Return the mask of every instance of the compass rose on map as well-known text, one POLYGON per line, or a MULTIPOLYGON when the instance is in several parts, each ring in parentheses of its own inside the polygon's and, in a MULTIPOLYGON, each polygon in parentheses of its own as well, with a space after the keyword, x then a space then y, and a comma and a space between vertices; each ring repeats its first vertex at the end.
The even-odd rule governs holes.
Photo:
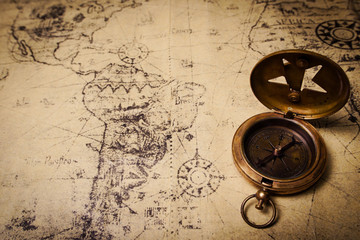
POLYGON ((330 46, 342 49, 352 50, 356 49, 360 49, 360 21, 344 20, 331 20, 322 23, 318 25, 316 29, 316 33, 319 39, 330 46))
POLYGON ((219 170, 215 167, 213 163, 207 160, 202 159, 197 153, 194 158, 186 162, 179 168, 177 176, 178 180, 178 183, 185 193, 194 197, 204 197, 209 195, 215 192, 218 188, 220 184, 220 181, 224 179, 224 176, 220 174, 219 170))
POLYGON ((133 64, 138 63, 142 61, 148 56, 149 52, 149 51, 146 45, 140 43, 132 42, 124 45, 119 49, 118 54, 120 60, 128 64, 133 64))

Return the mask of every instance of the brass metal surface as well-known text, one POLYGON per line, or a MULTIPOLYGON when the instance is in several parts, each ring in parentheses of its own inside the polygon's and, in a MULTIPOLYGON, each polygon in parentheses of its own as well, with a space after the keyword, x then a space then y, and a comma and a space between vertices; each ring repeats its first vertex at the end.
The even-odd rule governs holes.
POLYGON ((261 229, 269 227, 275 223, 276 219, 277 211, 274 203, 269 197, 269 196, 268 192, 264 189, 259 189, 256 194, 249 195, 248 197, 243 200, 240 210, 242 217, 247 224, 255 228, 261 229), (271 203, 270 204, 272 208, 272 215, 271 217, 266 223, 262 224, 258 224, 251 221, 249 219, 246 213, 246 205, 248 201, 252 199, 252 198, 256 198, 258 200, 258 204, 256 207, 259 211, 263 210, 263 207, 258 207, 259 204, 267 203, 271 203))
POLYGON ((270 109, 278 110, 285 113, 290 110, 299 118, 308 119, 315 119, 330 115, 342 108, 349 98, 350 85, 347 77, 341 67, 327 57, 311 52, 303 50, 285 50, 276 52, 266 56, 257 63, 253 69, 250 77, 252 90, 261 103, 270 109), (325 91, 318 91, 310 88, 304 87, 304 76, 306 72, 313 68, 317 68, 318 70, 312 80, 316 84, 325 91), (287 84, 271 81, 280 77, 284 77, 287 84))
POLYGON ((302 191, 313 185, 321 176, 325 170, 326 160, 326 150, 324 142, 322 138, 313 126, 305 121, 298 119, 293 119, 285 118, 282 114, 276 113, 261 113, 263 114, 256 115, 247 120, 239 127, 234 136, 232 146, 232 150, 235 164, 242 174, 249 180, 260 187, 265 189, 273 193, 282 194, 290 194, 302 191), (263 172, 253 164, 256 159, 250 159, 247 153, 246 142, 257 129, 266 127, 269 126, 276 126, 287 127, 289 131, 302 136, 308 140, 303 144, 306 144, 309 150, 309 161, 304 170, 296 175, 282 178, 272 177, 263 172))
POLYGON ((270 200, 270 195, 266 189, 261 189, 256 192, 256 198, 258 201, 258 202, 255 207, 256 208, 259 210, 262 210, 263 208, 263 204, 270 200))
POLYGON ((270 200, 268 192, 279 194, 292 194, 305 190, 314 184, 323 175, 326 164, 326 147, 323 139, 313 126, 302 119, 317 119, 331 114, 342 108, 349 98, 350 85, 347 76, 339 66, 331 60, 321 55, 312 52, 301 50, 286 50, 273 53, 261 59, 253 69, 250 77, 252 90, 257 98, 267 107, 283 113, 264 113, 256 115, 248 119, 239 127, 234 136, 232 146, 232 150, 235 164, 241 173, 249 180, 261 188, 256 194, 251 195, 244 200, 241 207, 241 214, 246 223, 255 228, 263 228, 271 226, 274 222, 276 211, 274 203, 270 200), (247 201, 255 196, 259 202, 255 207, 259 210, 263 210, 263 204, 267 202, 271 203, 274 213, 273 217, 265 224, 255 224, 248 219, 244 209, 247 201), (315 73, 312 79, 305 79, 306 71, 311 70, 315 73), (286 79, 286 83, 279 81, 280 76, 286 79), (312 81, 309 86, 305 85, 305 80, 312 81), (312 85, 319 85, 311 90, 312 85))

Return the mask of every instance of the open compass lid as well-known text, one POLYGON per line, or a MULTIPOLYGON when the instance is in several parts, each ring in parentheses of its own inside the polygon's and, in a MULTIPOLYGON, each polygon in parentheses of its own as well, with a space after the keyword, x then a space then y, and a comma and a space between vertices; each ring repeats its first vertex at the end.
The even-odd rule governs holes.
POLYGON ((269 108, 286 113, 293 113, 295 117, 306 119, 315 119, 330 115, 341 109, 346 103, 349 97, 350 87, 349 81, 345 73, 341 67, 327 57, 311 52, 303 50, 286 50, 276 52, 266 56, 257 63, 253 69, 250 78, 252 90, 259 101, 269 108))

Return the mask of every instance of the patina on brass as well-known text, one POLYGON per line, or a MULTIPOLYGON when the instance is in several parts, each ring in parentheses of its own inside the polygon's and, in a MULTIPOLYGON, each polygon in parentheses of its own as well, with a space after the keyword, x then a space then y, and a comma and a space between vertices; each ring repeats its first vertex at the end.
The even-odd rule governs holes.
POLYGON ((325 170, 326 156, 326 150, 324 142, 322 138, 311 124, 302 120, 285 118, 283 114, 269 112, 256 115, 247 120, 239 127, 234 136, 233 141, 232 148, 235 165, 245 177, 255 184, 262 188, 264 188, 273 193, 282 194, 290 194, 300 192, 313 185, 320 177, 325 170), (309 154, 307 159, 308 163, 305 169, 299 176, 286 178, 272 178, 262 173, 250 163, 255 160, 248 158, 245 142, 256 129, 264 127, 269 125, 274 126, 289 127, 289 131, 302 136, 307 139, 307 142, 303 144, 308 144, 309 154))
POLYGON ((251 73, 251 87, 256 97, 268 108, 286 113, 289 109, 296 114, 297 118, 310 119, 315 119, 324 117, 334 113, 343 107, 349 98, 350 88, 349 80, 340 66, 328 58, 312 52, 301 50, 286 50, 273 53, 265 57, 256 64, 251 73), (326 93, 313 90, 306 88, 302 88, 305 71, 314 67, 319 69, 312 81, 326 91, 326 93), (285 77, 287 84, 282 84, 275 82, 271 82, 271 80, 280 77, 285 77))
POLYGON ((265 189, 262 189, 258 190, 256 194, 256 198, 258 201, 257 205, 254 207, 257 208, 259 210, 263 210, 263 204, 270 200, 270 195, 265 189))
POLYGON ((263 209, 263 202, 270 202, 276 212, 275 206, 269 198, 268 193, 289 194, 300 192, 312 186, 321 176, 325 170, 326 160, 326 150, 324 141, 315 128, 303 119, 315 119, 330 115, 343 107, 348 100, 350 89, 349 81, 343 70, 333 61, 321 55, 312 52, 301 50, 286 50, 273 53, 265 57, 256 64, 250 76, 252 90, 255 95, 265 106, 277 112, 272 112, 259 114, 248 119, 238 128, 233 138, 232 149, 235 165, 244 176, 263 190, 256 195, 252 195, 245 199, 241 207, 241 212, 244 219, 249 225, 258 228, 269 227, 275 220, 274 216, 265 224, 259 225, 249 222, 244 211, 245 205, 248 200, 254 197, 258 199, 257 209, 263 209), (312 80, 324 90, 320 91, 302 87, 306 70, 316 68, 317 72, 312 80), (283 84, 272 80, 283 76, 288 84, 283 84), (287 143, 281 143, 277 138, 283 139, 285 135, 287 139, 287 143))
POLYGON ((256 194, 253 194, 244 199, 244 200, 241 206, 241 214, 245 222, 252 227, 261 229, 264 228, 271 226, 274 222, 276 218, 277 211, 276 210, 275 204, 273 202, 270 198, 269 193, 264 189, 259 189, 256 194), (262 224, 257 224, 249 220, 246 214, 245 206, 250 199, 253 199, 251 198, 255 198, 258 200, 258 204, 254 207, 259 210, 263 210, 263 204, 270 203, 270 204, 272 208, 272 215, 271 217, 266 223, 262 224))

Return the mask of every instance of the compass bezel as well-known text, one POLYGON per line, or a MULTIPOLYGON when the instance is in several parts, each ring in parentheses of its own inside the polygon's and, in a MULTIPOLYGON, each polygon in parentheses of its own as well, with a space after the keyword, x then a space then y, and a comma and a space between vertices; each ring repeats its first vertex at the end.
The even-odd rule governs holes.
POLYGON ((237 130, 233 138, 232 147, 233 156, 235 164, 242 174, 253 183, 272 192, 279 194, 290 194, 302 191, 313 185, 321 176, 324 172, 326 163, 326 147, 323 139, 312 125, 300 119, 293 119, 285 118, 283 114, 271 112, 267 113, 262 113, 254 116, 245 121, 237 130), (302 173, 296 177, 287 179, 272 178, 261 173, 250 164, 249 161, 247 154, 246 156, 245 142, 254 131, 254 127, 264 125, 273 124, 276 123, 280 125, 289 124, 289 126, 296 126, 297 130, 289 128, 290 131, 302 131, 300 135, 306 135, 312 142, 313 146, 312 161, 310 166, 302 173))

